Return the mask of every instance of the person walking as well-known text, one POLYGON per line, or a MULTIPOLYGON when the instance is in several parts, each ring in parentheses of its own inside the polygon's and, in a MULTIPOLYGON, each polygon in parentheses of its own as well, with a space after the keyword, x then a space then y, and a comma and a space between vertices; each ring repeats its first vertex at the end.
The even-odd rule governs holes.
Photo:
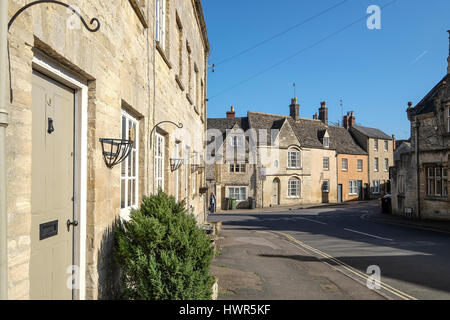
POLYGON ((216 198, 214 194, 215 193, 211 193, 209 201, 210 207, 210 213, 215 213, 216 203, 216 198))

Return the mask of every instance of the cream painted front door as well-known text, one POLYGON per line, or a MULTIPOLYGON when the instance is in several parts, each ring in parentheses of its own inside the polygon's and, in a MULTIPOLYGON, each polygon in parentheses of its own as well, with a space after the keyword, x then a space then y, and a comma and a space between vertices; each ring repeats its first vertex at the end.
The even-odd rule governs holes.
POLYGON ((31 206, 32 219, 31 228, 30 295, 31 299, 72 299, 72 284, 71 273, 73 261, 74 240, 73 235, 74 225, 67 225, 74 220, 74 146, 74 112, 75 94, 73 90, 35 71, 33 75, 32 102, 32 183, 31 206))

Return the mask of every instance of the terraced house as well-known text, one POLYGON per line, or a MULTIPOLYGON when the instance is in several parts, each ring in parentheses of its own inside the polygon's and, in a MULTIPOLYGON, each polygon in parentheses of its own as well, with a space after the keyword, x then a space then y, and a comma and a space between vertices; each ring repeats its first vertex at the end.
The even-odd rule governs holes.
MULTIPOLYGON (((209 188, 217 194, 218 203, 222 203, 222 209, 226 208, 224 204, 226 198, 235 196, 234 190, 238 189, 238 205, 244 208, 249 206, 249 198, 255 199, 257 207, 305 204, 331 203, 366 198, 363 192, 363 186, 368 184, 368 155, 355 141, 345 128, 328 124, 328 109, 325 102, 322 102, 317 114, 311 119, 300 117, 300 106, 297 98, 293 98, 289 107, 289 116, 249 111, 245 118, 235 118, 234 107, 227 118, 208 119, 208 134, 220 136, 227 148, 235 146, 226 143, 238 134, 244 147, 241 151, 246 155, 242 156, 244 172, 235 170, 235 158, 227 159, 225 157, 215 158, 215 163, 207 166, 209 188), (346 167, 341 167, 345 160, 346 167)), ((214 148, 220 152, 222 144, 215 144, 214 148)), ((212 145, 214 140, 210 139, 208 144, 212 145)))
MULTIPOLYGON (((205 197, 200 191, 205 184, 204 171, 200 163, 204 146, 206 123, 207 64, 209 46, 201 0, 116 0, 107 2, 73 0, 69 7, 52 3, 41 3, 25 10, 11 25, 9 36, 12 97, 7 109, 9 124, 6 130, 7 240, 8 282, 0 285, 7 286, 9 299, 101 299, 114 297, 119 291, 118 274, 112 255, 114 222, 119 218, 128 219, 131 208, 137 208, 142 197, 163 189, 185 203, 201 225, 205 218, 205 197)), ((9 18, 24 6, 24 1, 9 0, 9 18)))

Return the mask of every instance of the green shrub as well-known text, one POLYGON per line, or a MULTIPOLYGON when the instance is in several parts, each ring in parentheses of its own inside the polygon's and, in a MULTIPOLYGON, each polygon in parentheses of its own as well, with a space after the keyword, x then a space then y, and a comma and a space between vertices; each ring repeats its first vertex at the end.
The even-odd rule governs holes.
POLYGON ((187 214, 182 203, 176 203, 174 198, 161 192, 156 195, 144 198, 140 209, 131 211, 131 219, 127 222, 121 222, 116 230, 115 258, 121 268, 124 299, 141 300, 211 300, 213 280, 209 273, 210 264, 213 258, 213 251, 208 236, 199 228, 193 216, 187 214))

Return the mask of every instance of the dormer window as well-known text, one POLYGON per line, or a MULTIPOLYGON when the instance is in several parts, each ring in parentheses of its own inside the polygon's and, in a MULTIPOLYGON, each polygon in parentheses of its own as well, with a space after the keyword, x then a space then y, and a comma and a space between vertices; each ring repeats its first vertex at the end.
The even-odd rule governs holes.
POLYGON ((323 145, 325 148, 329 148, 329 142, 330 144, 329 137, 324 137, 323 140, 323 145))
POLYGON ((242 147, 243 145, 243 137, 241 136, 232 136, 231 143, 232 147, 242 147))

